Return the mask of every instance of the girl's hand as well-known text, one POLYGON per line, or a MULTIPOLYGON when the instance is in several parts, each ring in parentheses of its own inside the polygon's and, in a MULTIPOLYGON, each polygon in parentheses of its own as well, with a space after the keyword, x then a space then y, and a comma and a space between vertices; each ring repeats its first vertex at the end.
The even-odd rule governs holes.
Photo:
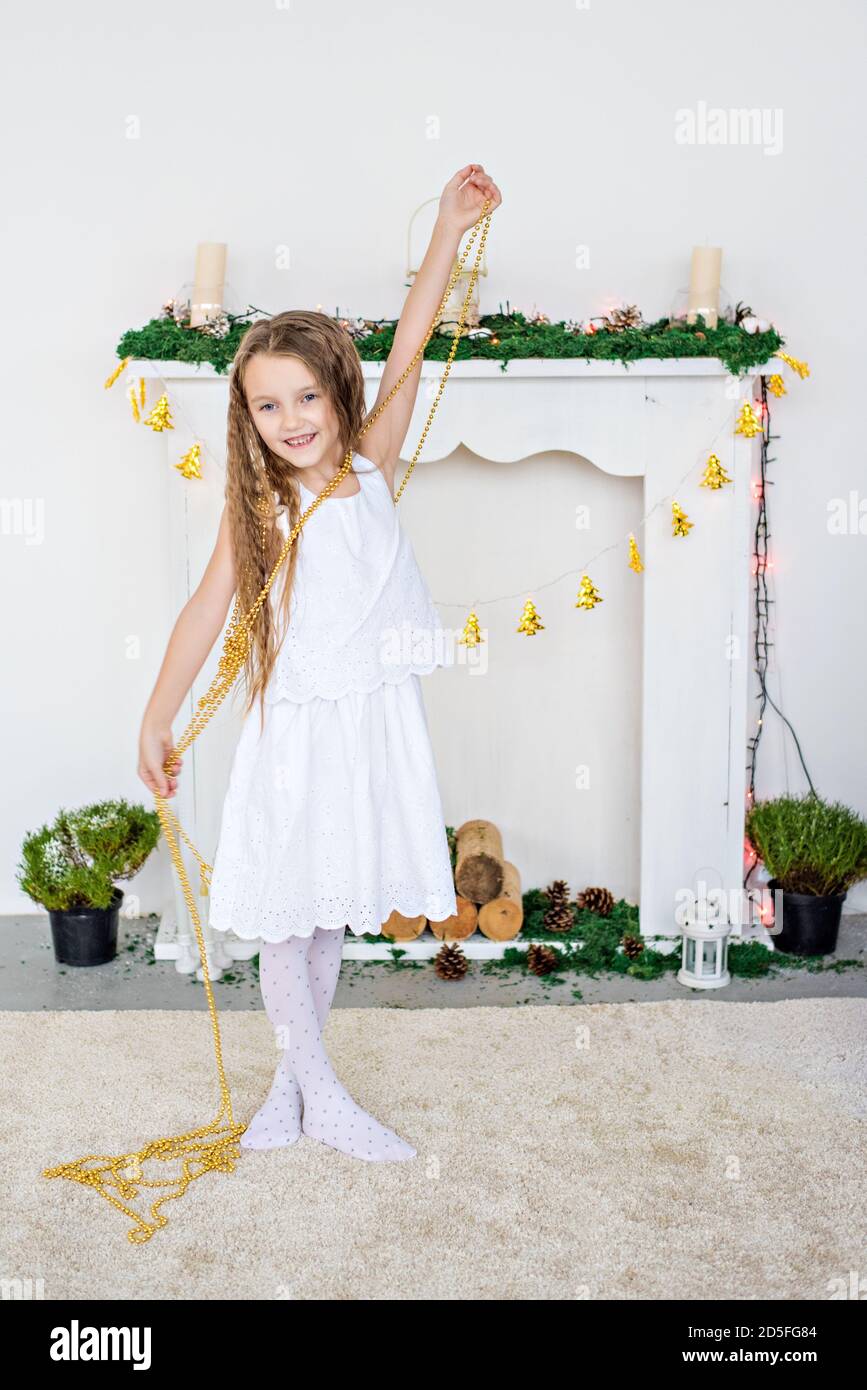
POLYGON ((446 185, 439 202, 439 219, 453 229, 462 234, 479 220, 485 200, 490 199, 489 213, 499 206, 502 200, 499 189, 480 164, 469 164, 457 172, 446 185))
POLYGON ((171 797, 176 793, 178 782, 178 773, 182 765, 182 759, 178 760, 176 772, 169 776, 163 770, 163 765, 174 747, 171 730, 156 728, 146 724, 142 728, 139 745, 139 757, 138 774, 151 791, 165 797, 171 797))

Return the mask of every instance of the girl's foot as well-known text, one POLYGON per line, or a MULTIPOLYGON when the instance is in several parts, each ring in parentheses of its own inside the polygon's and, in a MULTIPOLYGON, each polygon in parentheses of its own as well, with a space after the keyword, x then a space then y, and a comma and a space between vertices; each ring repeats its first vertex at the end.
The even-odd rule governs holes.
POLYGON ((241 1147, 253 1149, 264 1149, 288 1145, 297 1141, 301 1135, 302 1098, 300 1089, 283 1054, 277 1067, 271 1089, 264 1104, 257 1112, 240 1138, 241 1147))
POLYGON ((354 1102, 348 1092, 338 1083, 328 1084, 329 1078, 323 1077, 324 1089, 316 1083, 307 1092, 309 1099, 305 1100, 301 1128, 304 1135, 326 1144, 350 1156, 372 1161, 399 1161, 415 1157, 417 1151, 395 1133, 382 1125, 354 1102))
MULTIPOLYGON (((302 1133, 354 1157, 375 1161, 403 1160, 416 1157, 415 1149, 356 1105, 335 1074, 324 1047, 322 1032, 338 976, 345 929, 317 928, 309 939, 294 936, 276 945, 265 943, 259 957, 263 992, 269 1017, 279 1024, 287 1069, 303 1095, 302 1133)), ((270 1134, 282 1125, 271 1117, 261 1127, 270 1134)), ((286 1098, 278 1092, 279 1116, 286 1115, 286 1098)))
MULTIPOLYGON (((263 942, 260 954, 260 981, 267 1014, 275 1029, 288 1034, 289 1020, 286 1010, 288 1003, 286 986, 291 970, 302 972, 308 979, 319 1028, 324 1027, 338 982, 345 930, 317 930, 312 938, 292 944, 263 942)), ((302 1095, 289 1060, 284 1049, 267 1099, 239 1140, 242 1147, 260 1149, 287 1145, 296 1142, 301 1135, 302 1095)))

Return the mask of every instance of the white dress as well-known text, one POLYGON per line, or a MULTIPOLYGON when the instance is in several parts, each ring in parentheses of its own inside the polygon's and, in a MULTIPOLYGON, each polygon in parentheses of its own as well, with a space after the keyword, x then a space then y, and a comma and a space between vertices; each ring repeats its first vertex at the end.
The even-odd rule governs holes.
MULTIPOLYGON (((266 710, 262 734, 258 700, 245 717, 232 764, 210 884, 209 923, 216 930, 232 930, 241 938, 276 941, 326 928, 348 927, 355 935, 378 934, 393 910, 441 922, 457 912, 448 842, 419 675, 455 662, 384 476, 378 466, 356 453, 352 461, 361 492, 347 498, 328 497, 307 520, 296 542, 299 548, 288 625, 265 692, 266 710)), ((301 504, 306 511, 316 496, 302 485, 301 504)), ((280 604, 277 580, 269 596, 276 616, 280 604)), ((278 518, 284 537, 289 530, 284 514, 278 518)))

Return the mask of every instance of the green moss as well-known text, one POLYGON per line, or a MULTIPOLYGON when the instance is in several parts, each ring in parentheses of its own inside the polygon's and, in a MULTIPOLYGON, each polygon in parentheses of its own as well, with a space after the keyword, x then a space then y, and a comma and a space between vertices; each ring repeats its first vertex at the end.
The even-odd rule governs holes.
MULTIPOLYGON (((616 360, 629 364, 645 358, 657 359, 719 357, 732 374, 739 375, 750 367, 765 363, 786 342, 775 329, 753 335, 733 323, 721 322, 713 329, 706 327, 700 315, 694 325, 670 326, 668 318, 618 332, 574 333, 564 323, 533 323, 518 311, 480 316, 479 325, 498 337, 496 344, 486 337, 461 337, 453 360, 489 360, 499 362, 505 373, 510 361, 526 359, 559 359, 616 360)), ((155 318, 141 328, 125 331, 117 347, 118 357, 209 364, 222 374, 227 371, 250 323, 249 317, 229 317, 230 331, 222 339, 177 325, 172 318, 155 318)), ((393 344, 397 320, 368 321, 374 329, 365 337, 353 339, 361 361, 385 361, 393 344)), ((452 334, 434 334, 424 349, 425 361, 447 361, 453 341, 452 334)))

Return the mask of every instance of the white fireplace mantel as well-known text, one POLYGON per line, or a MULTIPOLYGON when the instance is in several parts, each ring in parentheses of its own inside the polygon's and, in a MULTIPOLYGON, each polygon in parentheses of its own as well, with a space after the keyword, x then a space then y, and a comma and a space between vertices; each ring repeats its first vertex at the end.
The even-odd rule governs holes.
MULTIPOLYGON (((718 359, 643 359, 633 363, 537 359, 511 362, 455 362, 417 467, 450 457, 461 446, 494 463, 513 463, 547 451, 578 455, 611 476, 643 478, 643 600, 640 785, 640 921, 644 936, 677 937, 676 896, 703 878, 732 892, 742 885, 748 694, 750 680, 751 486, 761 442, 733 434, 734 417, 743 402, 755 399, 758 375, 775 370, 769 362, 735 378, 718 359), (672 538, 669 499, 690 466, 702 464, 715 451, 734 482, 712 496, 714 521, 684 540, 672 538)), ((227 379, 209 366, 132 360, 126 375, 161 380, 175 406, 175 429, 162 435, 172 465, 196 439, 205 445, 206 478, 185 482, 172 466, 166 470, 167 508, 171 529, 173 619, 198 582, 211 551, 223 502, 227 379)), ((215 848, 221 799, 239 722, 225 707, 186 756, 175 809, 187 832, 209 861, 215 848)), ((179 970, 195 968, 195 944, 185 905, 175 890, 176 919, 167 912, 157 954, 176 956, 179 970)), ((410 461, 446 364, 423 362, 422 380, 403 458, 410 461)), ((218 642, 176 721, 176 735, 183 728, 216 669, 218 642)), ((217 970, 232 956, 249 954, 248 944, 206 934, 217 970)), ((382 366, 363 362, 368 408, 373 404, 382 366)), ((686 506, 691 518, 708 501, 692 488, 686 506)), ((555 827, 536 824, 540 838, 555 827)), ((531 876, 523 887, 546 886, 531 876)))

